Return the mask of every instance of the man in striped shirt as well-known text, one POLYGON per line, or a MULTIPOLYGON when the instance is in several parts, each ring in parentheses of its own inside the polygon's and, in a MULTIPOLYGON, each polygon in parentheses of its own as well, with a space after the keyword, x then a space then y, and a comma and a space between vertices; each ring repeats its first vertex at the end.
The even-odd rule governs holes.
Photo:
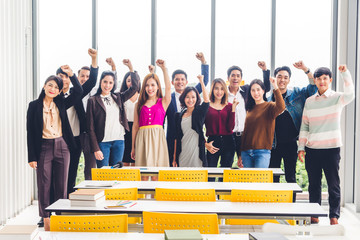
MULTIPOLYGON (((340 215, 340 181, 339 177, 340 147, 342 146, 340 121, 342 109, 354 99, 354 87, 350 73, 347 69, 346 65, 340 65, 339 69, 341 78, 344 82, 344 92, 336 92, 331 89, 332 78, 330 69, 323 67, 317 69, 314 73, 314 77, 315 83, 318 89, 317 93, 307 99, 305 103, 299 137, 298 158, 303 162, 305 156, 305 166, 308 174, 309 182, 309 194, 310 202, 321 204, 321 187, 322 169, 324 171, 328 186, 330 211, 329 214, 330 220, 330 224, 338 224, 338 219, 340 215)), ((311 219, 312 223, 318 223, 318 218, 312 217, 311 219)))

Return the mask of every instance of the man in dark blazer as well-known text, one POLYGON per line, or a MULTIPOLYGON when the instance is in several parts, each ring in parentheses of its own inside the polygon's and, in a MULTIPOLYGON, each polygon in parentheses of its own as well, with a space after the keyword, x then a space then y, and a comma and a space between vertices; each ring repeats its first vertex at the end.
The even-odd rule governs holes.
MULTIPOLYGON (((70 162, 68 178, 68 194, 74 191, 74 189, 79 161, 80 156, 83 149, 88 147, 87 144, 83 145, 81 143, 85 141, 79 140, 85 136, 87 131, 86 126, 86 116, 84 107, 82 99, 89 94, 90 91, 95 87, 97 79, 98 74, 97 57, 97 50, 93 49, 89 49, 87 53, 91 56, 92 62, 89 74, 86 72, 86 68, 80 69, 79 74, 80 76, 79 81, 83 88, 83 92, 80 99, 79 97, 73 107, 67 109, 67 113, 69 121, 74 137, 76 143, 76 147, 70 150, 70 162)), ((68 76, 59 68, 56 73, 60 77, 62 78, 64 83, 63 94, 65 98, 71 95, 73 91, 73 88, 69 88, 68 80, 68 76)), ((93 166, 96 166, 95 162, 93 166)))
MULTIPOLYGON (((171 94, 171 102, 168 108, 166 113, 167 119, 167 136, 166 134, 169 156, 170 166, 172 166, 174 155, 175 131, 176 127, 175 126, 175 113, 181 111, 179 97, 186 87, 188 83, 186 71, 185 73, 183 70, 175 70, 172 75, 172 83, 176 91, 171 94)), ((196 54, 196 58, 200 60, 202 64, 201 65, 201 73, 204 77, 204 81, 205 87, 208 83, 209 79, 209 66, 206 62, 204 55, 201 52, 196 54)), ((195 87, 200 94, 202 91, 200 83, 199 82, 195 87)))

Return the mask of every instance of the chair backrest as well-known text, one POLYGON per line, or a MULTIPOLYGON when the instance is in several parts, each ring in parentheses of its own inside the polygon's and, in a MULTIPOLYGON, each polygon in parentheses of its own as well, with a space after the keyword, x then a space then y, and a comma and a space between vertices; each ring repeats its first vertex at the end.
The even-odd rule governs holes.
POLYGON ((143 212, 144 233, 164 233, 165 230, 188 229, 198 229, 201 234, 219 234, 218 218, 217 214, 198 214, 176 213, 170 213, 148 212, 143 212))
POLYGON ((309 233, 313 236, 344 236, 345 232, 345 230, 344 226, 339 224, 335 225, 312 226, 301 226, 295 225, 295 226, 280 224, 269 223, 265 223, 262 228, 263 232, 276 232, 285 235, 306 235, 309 233))
POLYGON ((159 181, 177 181, 198 182, 207 182, 208 180, 208 171, 206 170, 159 170, 159 181))
POLYGON ((109 180, 130 181, 140 181, 141 179, 140 169, 104 169, 92 168, 92 180, 109 180))
POLYGON ((105 189, 105 192, 106 200, 137 200, 138 198, 138 189, 136 188, 128 188, 124 189, 105 189))
POLYGON ((172 189, 160 188, 156 188, 155 191, 155 198, 156 200, 165 201, 216 201, 216 197, 215 190, 213 189, 172 189))
POLYGON ((116 215, 99 215, 83 216, 85 215, 79 216, 64 216, 52 215, 50 222, 50 231, 71 232, 128 232, 128 214, 118 214, 116 215))
POLYGON ((280 191, 276 190, 241 190, 233 189, 231 192, 231 201, 234 202, 292 202, 293 198, 293 191, 289 190, 284 190, 280 191))
POLYGON ((235 170, 225 169, 223 173, 223 182, 253 182, 268 183, 272 183, 273 181, 273 171, 271 170, 235 170))

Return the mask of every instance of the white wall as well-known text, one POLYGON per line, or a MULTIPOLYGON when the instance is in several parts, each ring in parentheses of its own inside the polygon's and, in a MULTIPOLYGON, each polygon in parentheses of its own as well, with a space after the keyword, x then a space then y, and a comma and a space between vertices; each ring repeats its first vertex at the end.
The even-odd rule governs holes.
POLYGON ((34 173, 27 163, 26 136, 26 113, 28 104, 32 99, 32 71, 31 22, 32 0, 0 0, 0 79, 2 90, 0 97, 0 224, 4 224, 9 218, 14 216, 31 203, 34 192, 34 173))

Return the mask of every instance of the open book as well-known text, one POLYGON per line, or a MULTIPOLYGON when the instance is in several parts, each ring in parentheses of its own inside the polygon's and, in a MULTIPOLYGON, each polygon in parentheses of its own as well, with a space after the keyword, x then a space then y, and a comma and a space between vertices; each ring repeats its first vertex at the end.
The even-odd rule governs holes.
POLYGON ((110 208, 129 208, 137 204, 137 202, 129 200, 122 200, 120 201, 115 205, 109 206, 104 207, 107 209, 110 208))
POLYGON ((114 186, 115 185, 119 184, 119 182, 115 181, 92 181, 87 183, 86 182, 85 187, 90 188, 109 188, 114 186))

